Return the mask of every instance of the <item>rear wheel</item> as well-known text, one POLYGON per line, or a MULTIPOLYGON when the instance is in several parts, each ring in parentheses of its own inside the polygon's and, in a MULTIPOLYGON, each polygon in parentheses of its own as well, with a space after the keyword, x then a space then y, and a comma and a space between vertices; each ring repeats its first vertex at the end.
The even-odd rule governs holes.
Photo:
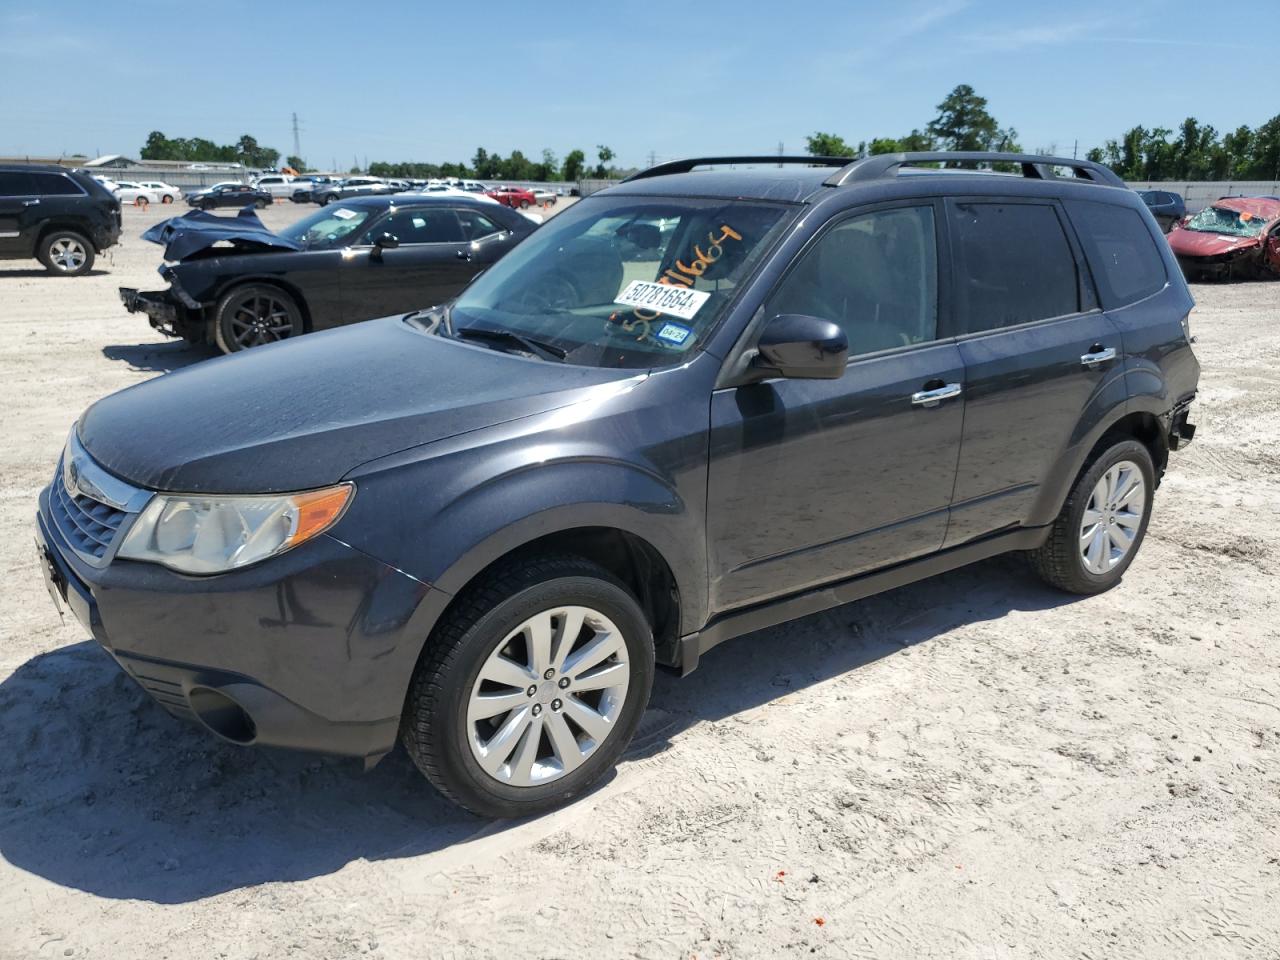
POLYGON ((162 204, 170 204, 174 202, 174 197, 169 194, 164 194, 161 199, 162 204))
POLYGON ((89 240, 77 232, 65 230, 55 230, 46 235, 40 242, 37 253, 38 259, 53 275, 64 276, 78 276, 91 271, 95 258, 94 249, 89 240))
POLYGON ((216 308, 213 323, 214 341, 225 354, 298 336, 304 332, 304 328, 301 311, 293 297, 278 287, 260 284, 235 287, 221 298, 216 308))
POLYGON ((411 683, 402 724, 402 739, 411 758, 433 785, 454 802, 483 817, 519 817, 542 813, 576 798, 609 772, 633 736, 649 697, 654 667, 653 638, 647 620, 632 594, 603 568, 578 558, 563 557, 517 562, 468 589, 435 632, 411 683))
POLYGON ((134 203, 135 206, 144 208, 149 205, 149 199, 140 195, 135 198, 134 203))
POLYGON ((1031 557, 1039 575, 1052 585, 1070 593, 1093 594, 1103 592, 1118 583, 1134 558, 1144 538, 1152 505, 1155 471, 1147 446, 1135 440, 1120 440, 1101 452, 1079 476, 1051 529, 1049 538, 1031 557))
POLYGON ((255 207, 258 209, 265 209, 268 205, 269 201, 261 198, 255 200, 255 207))

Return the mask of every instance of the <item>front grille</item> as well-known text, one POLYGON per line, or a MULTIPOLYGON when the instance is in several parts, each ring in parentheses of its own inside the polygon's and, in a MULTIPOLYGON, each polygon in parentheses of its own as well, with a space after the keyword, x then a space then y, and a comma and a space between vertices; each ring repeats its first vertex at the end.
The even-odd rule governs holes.
POLYGON ((127 513, 114 507, 82 494, 70 495, 63 481, 63 464, 60 460, 51 485, 50 503, 52 515, 60 531, 72 547, 81 553, 101 560, 113 541, 127 513))

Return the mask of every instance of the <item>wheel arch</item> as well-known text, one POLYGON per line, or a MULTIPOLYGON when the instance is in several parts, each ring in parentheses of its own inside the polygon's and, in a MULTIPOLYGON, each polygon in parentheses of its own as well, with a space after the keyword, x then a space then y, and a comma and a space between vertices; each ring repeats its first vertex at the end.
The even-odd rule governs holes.
POLYGON ((68 231, 73 232, 84 238, 97 253, 101 253, 97 246, 93 232, 87 224, 68 218, 55 217, 43 224, 36 236, 33 247, 33 251, 38 252, 47 237, 52 233, 60 231, 68 231))

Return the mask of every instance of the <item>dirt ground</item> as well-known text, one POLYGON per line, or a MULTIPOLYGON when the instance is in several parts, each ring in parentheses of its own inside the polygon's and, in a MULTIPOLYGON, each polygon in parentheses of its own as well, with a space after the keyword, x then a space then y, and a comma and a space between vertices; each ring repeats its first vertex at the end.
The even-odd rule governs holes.
MULTIPOLYGON (((570 808, 527 823, 485 823, 440 800, 399 751, 363 777, 349 761, 235 749, 168 718, 71 622, 60 624, 41 581, 30 536, 36 500, 75 416, 100 395, 201 359, 122 310, 115 287, 156 285, 159 249, 136 238, 170 210, 125 211, 125 239, 88 279, 49 279, 35 264, 0 263, 0 957, 496 957, 1081 957, 1280 957, 1280 451, 1280 283, 1198 287, 1194 331, 1203 368, 1196 443, 1172 459, 1144 549, 1119 589, 1092 599, 1065 597, 1042 586, 1008 557, 719 646, 687 680, 659 676, 641 735, 609 784, 570 808)), ((275 225, 306 211, 280 204, 264 214, 275 225)))

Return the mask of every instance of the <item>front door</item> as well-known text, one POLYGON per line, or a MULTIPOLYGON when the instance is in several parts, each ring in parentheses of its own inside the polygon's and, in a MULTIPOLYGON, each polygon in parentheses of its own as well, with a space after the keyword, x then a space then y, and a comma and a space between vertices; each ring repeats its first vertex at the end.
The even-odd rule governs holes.
POLYGON ((462 224, 453 208, 432 205, 397 209, 376 221, 365 233, 359 245, 350 249, 344 262, 342 284, 344 301, 343 320, 348 323, 430 307, 452 299, 481 268, 472 261, 472 246, 464 237, 462 224), (380 250, 373 241, 385 234, 394 237, 400 245, 380 250))
POLYGON ((764 307, 766 315, 807 314, 836 322, 847 331, 851 361, 840 380, 773 380, 718 390, 712 396, 707 526, 712 579, 711 602, 714 613, 784 595, 939 550, 945 535, 963 423, 963 365, 955 343, 939 337, 937 207, 929 204, 892 207, 846 217, 827 227, 777 287, 764 307))

